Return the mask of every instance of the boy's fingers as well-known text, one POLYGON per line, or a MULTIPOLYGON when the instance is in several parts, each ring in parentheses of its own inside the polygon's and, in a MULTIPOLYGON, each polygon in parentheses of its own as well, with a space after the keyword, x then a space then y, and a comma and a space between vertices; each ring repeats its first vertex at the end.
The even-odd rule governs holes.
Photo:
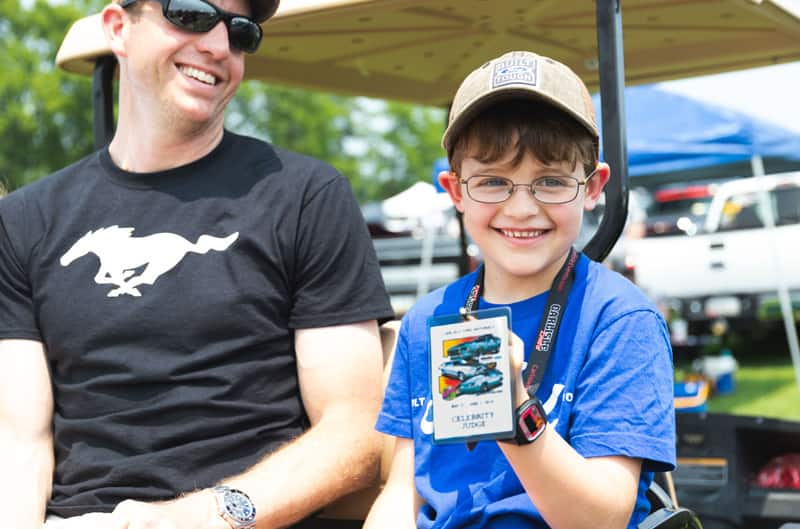
POLYGON ((509 331, 510 337, 510 355, 512 372, 519 374, 521 372, 524 360, 524 352, 523 348, 524 346, 523 342, 513 331, 509 331))

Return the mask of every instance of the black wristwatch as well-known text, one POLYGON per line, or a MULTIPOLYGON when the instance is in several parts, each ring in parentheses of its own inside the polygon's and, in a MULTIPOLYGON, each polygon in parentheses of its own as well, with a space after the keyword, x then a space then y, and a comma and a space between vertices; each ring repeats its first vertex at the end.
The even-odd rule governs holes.
POLYGON ((232 529, 255 529, 256 509, 250 498, 242 491, 225 486, 217 486, 212 489, 215 496, 219 515, 230 525, 232 529))
POLYGON ((518 445, 524 445, 532 443, 544 432, 547 424, 547 415, 538 397, 534 396, 518 407, 516 411, 516 419, 515 438, 507 440, 518 445))

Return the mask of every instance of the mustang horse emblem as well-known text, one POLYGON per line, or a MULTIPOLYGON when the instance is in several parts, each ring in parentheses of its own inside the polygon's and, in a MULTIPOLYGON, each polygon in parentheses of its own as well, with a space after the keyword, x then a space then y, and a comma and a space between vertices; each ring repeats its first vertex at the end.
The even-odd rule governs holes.
POLYGON ((89 253, 93 253, 99 258, 100 266, 94 280, 98 284, 112 284, 118 287, 107 293, 108 297, 117 297, 124 293, 138 298, 141 294, 136 287, 143 284, 151 285, 163 274, 175 267, 188 252, 204 254, 210 251, 225 251, 238 237, 238 232, 222 238, 202 234, 195 244, 174 233, 159 233, 142 237, 132 237, 133 227, 120 228, 116 225, 88 232, 76 242, 72 246, 60 259, 60 264, 66 268, 75 260, 89 253), (136 276, 137 270, 144 266, 142 272, 136 276))

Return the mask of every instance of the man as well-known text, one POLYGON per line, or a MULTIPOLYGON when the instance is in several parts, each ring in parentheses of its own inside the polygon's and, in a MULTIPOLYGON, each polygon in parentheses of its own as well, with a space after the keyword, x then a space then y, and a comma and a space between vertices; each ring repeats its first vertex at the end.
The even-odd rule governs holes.
POLYGON ((379 439, 371 432, 380 397, 381 352, 376 322, 393 317, 364 223, 346 180, 326 164, 223 130, 224 110, 242 80, 246 53, 254 51, 262 37, 258 25, 274 13, 278 1, 216 0, 125 0, 105 7, 101 19, 111 48, 119 62, 118 128, 109 147, 0 200, 0 502, 4 528, 40 529, 47 514, 47 528, 112 529, 155 527, 166 529, 282 527, 298 522, 341 495, 368 484, 375 476, 379 439))

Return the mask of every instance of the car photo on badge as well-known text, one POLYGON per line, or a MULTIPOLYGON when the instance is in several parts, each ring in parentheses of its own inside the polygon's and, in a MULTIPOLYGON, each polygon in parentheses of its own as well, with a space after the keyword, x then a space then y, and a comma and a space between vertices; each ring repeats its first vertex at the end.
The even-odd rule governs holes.
POLYGON ((502 373, 496 369, 486 369, 483 373, 476 375, 460 383, 456 390, 459 395, 468 393, 477 394, 481 394, 486 393, 493 389, 502 385, 503 377, 502 373))
POLYGON ((489 368, 482 363, 474 362, 469 363, 458 361, 449 361, 443 363, 439 368, 443 376, 461 381, 464 381, 481 374, 489 368))
POLYGON ((500 338, 492 334, 485 334, 475 337, 474 339, 454 345, 448 348, 447 352, 447 356, 453 360, 459 359, 464 360, 472 359, 483 354, 490 354, 495 353, 499 350, 501 342, 500 338))

